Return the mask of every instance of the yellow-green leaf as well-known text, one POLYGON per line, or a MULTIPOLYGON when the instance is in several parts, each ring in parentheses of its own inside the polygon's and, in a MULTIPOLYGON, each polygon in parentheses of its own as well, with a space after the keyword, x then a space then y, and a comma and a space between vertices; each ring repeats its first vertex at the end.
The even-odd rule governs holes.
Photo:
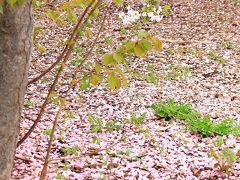
POLYGON ((111 90, 118 89, 121 87, 121 82, 119 78, 118 78, 114 72, 110 72, 112 73, 109 73, 108 78, 108 83, 109 87, 111 90))
POLYGON ((136 55, 136 56, 141 57, 145 56, 146 55, 146 51, 144 50, 140 44, 136 44, 135 49, 134 47, 134 51, 136 55))
POLYGON ((147 36, 148 34, 146 31, 142 30, 141 29, 138 33, 138 37, 143 38, 147 36))
POLYGON ((95 70, 96 74, 100 74, 101 70, 101 66, 96 60, 95 65, 95 70))
POLYGON ((113 56, 114 60, 118 63, 122 63, 126 61, 125 60, 124 58, 121 54, 117 53, 114 53, 113 56))
POLYGON ((145 40, 142 40, 141 39, 140 44, 144 50, 145 49, 147 51, 151 50, 152 49, 152 45, 150 41, 143 39, 145 40))
POLYGON ((156 51, 162 51, 163 47, 163 42, 157 38, 152 38, 152 41, 154 45, 156 51))
POLYGON ((120 68, 116 68, 116 73, 117 71, 120 75, 122 79, 124 87, 127 87, 128 83, 127 79, 125 75, 120 68))
POLYGON ((123 4, 123 0, 114 0, 114 3, 118 6, 122 5, 123 4))
POLYGON ((125 47, 127 51, 132 50, 135 46, 135 42, 131 41, 128 41, 125 45, 125 47))
POLYGON ((36 47, 38 51, 40 54, 44 54, 46 52, 46 48, 45 47, 40 45, 41 44, 36 44, 36 47))
POLYGON ((60 14, 60 11, 53 11, 49 9, 46 10, 46 11, 48 15, 52 20, 57 20, 55 19, 59 18, 60 14))
POLYGON ((71 1, 70 1, 72 6, 77 7, 83 6, 82 5, 84 1, 85 0, 73 0, 71 1))
POLYGON ((104 60, 104 65, 107 66, 113 63, 113 62, 114 61, 113 54, 106 54, 105 56, 104 54, 104 58, 103 62, 104 60))
POLYGON ((61 66, 61 67, 63 71, 66 67, 65 63, 62 63, 61 66))
POLYGON ((157 39, 154 41, 155 49, 158 51, 162 51, 163 47, 163 42, 161 40, 157 39))
POLYGON ((42 27, 40 26, 35 26, 34 28, 33 37, 33 41, 35 41, 38 34, 43 34, 42 27))
POLYGON ((86 37, 89 38, 90 38, 91 34, 91 30, 90 29, 86 29, 85 32, 86 37))
POLYGON ((121 82, 119 78, 117 76, 116 79, 116 89, 120 89, 121 85, 121 82))
POLYGON ((97 9, 93 12, 92 16, 95 18, 97 18, 97 17, 99 13, 99 9, 97 9))
POLYGON ((96 86, 97 85, 99 81, 98 80, 98 76, 94 74, 91 76, 91 84, 95 85, 96 86))
POLYGON ((215 149, 214 151, 211 147, 209 153, 211 153, 209 154, 217 160, 219 158, 216 152, 215 153, 215 149))
POLYGON ((114 73, 110 73, 108 76, 108 84, 110 89, 113 90, 116 88, 117 80, 117 79, 114 73))

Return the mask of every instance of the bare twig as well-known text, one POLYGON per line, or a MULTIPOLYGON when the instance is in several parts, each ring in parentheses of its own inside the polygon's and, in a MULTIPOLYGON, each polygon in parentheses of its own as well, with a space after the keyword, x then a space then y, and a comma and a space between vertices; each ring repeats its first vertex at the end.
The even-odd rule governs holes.
MULTIPOLYGON (((52 129, 50 139, 48 145, 47 153, 45 159, 42 171, 41 170, 40 180, 44 180, 47 174, 48 165, 49 161, 49 158, 51 150, 53 140, 55 131, 56 129, 57 122, 61 111, 63 109, 60 107, 56 115, 54 120, 52 129)), ((91 48, 87 53, 85 57, 86 58, 85 61, 89 55, 92 51, 95 46, 97 41, 99 37, 101 32, 102 32, 104 26, 104 22, 106 21, 107 14, 106 16, 106 13, 103 19, 103 21, 96 37, 94 41, 91 46, 91 48)), ((72 86, 70 86, 65 94, 66 97, 72 86)), ((75 73, 77 72, 76 70, 75 73)))
MULTIPOLYGON (((40 180, 44 180, 47 174, 48 165, 49 159, 50 154, 53 140, 54 136, 55 128, 56 130, 57 121, 61 112, 62 108, 60 107, 56 115, 54 120, 51 134, 48 146, 47 152, 44 163, 42 171, 41 170, 40 180)), ((34 124, 38 124, 37 123, 36 121, 39 119, 38 123, 39 122, 41 117, 40 115, 43 114, 45 108, 48 101, 49 96, 52 91, 53 91, 63 69, 61 67, 50 89, 47 97, 45 100, 45 102, 42 107, 38 117, 34 124)), ((85 62, 93 50, 96 44, 101 32, 103 31, 104 23, 106 20, 106 16, 105 14, 103 21, 95 39, 91 46, 90 50, 86 53, 85 60, 85 62)), ((68 55, 71 53, 67 54, 66 55, 63 62, 65 63, 67 60, 68 55)), ((32 126, 29 130, 34 129, 34 126, 32 126)), ((27 134, 23 137, 25 137, 27 138, 30 134, 26 137, 27 134)), ((72 86, 70 87, 68 92, 69 92, 72 86)), ((82 66, 84 62, 82 62, 81 65, 82 66)), ((93 11, 89 13, 91 14, 93 11)), ((75 74, 77 71, 76 69, 75 74)), ((67 95, 68 93, 64 94, 67 95)), ((31 133, 30 130, 29 132, 31 133)), ((100 0, 99 1, 100 3, 100 0)))
MULTIPOLYGON (((41 107, 40 111, 37 118, 34 122, 30 129, 29 130, 17 144, 17 147, 23 143, 29 136, 33 131, 39 122, 40 122, 41 118, 45 111, 45 108, 48 103, 49 97, 52 92, 53 92, 63 70, 63 68, 61 65, 60 69, 57 74, 48 92, 48 94, 42 106, 41 107)), ((64 65, 68 59, 68 58, 71 53, 71 51, 78 37, 77 34, 76 36, 73 43, 70 47, 68 51, 67 51, 63 61, 64 65)), ((85 24, 87 20, 84 21, 84 23, 81 23, 84 17, 83 14, 80 19, 79 20, 78 24, 76 25, 75 29, 82 29, 84 24, 85 24)), ((87 14, 88 11, 94 3, 95 1, 96 0, 92 0, 86 8, 84 12, 82 13, 85 14, 87 14)), ((90 18, 91 14, 92 16, 93 11, 91 11, 88 15, 89 19, 90 18)), ((96 4, 95 7, 96 9, 96 4)))
POLYGON ((15 158, 18 159, 22 160, 23 161, 28 163, 32 163, 33 161, 31 159, 18 155, 16 155, 15 158))
MULTIPOLYGON (((75 40, 77 37, 76 35, 80 25, 81 25, 84 18, 88 11, 95 1, 96 0, 92 0, 88 6, 80 17, 77 24, 74 29, 71 35, 68 40, 69 43, 67 43, 64 49, 57 59, 52 65, 39 75, 28 82, 28 85, 33 83, 39 80, 40 79, 54 68, 64 57, 65 53, 67 53, 72 50, 71 44, 72 40, 74 44, 76 42, 74 41, 73 40, 75 36, 75 40)), ((92 13, 93 9, 89 14, 92 14, 93 12, 92 13)))
POLYGON ((54 131, 55 133, 58 118, 62 110, 61 104, 60 107, 56 115, 54 120, 52 129, 49 142, 48 145, 47 153, 45 159, 44 163, 43 168, 40 175, 40 180, 44 180, 47 174, 47 173, 49 158, 51 150, 52 144, 54 137, 54 131))

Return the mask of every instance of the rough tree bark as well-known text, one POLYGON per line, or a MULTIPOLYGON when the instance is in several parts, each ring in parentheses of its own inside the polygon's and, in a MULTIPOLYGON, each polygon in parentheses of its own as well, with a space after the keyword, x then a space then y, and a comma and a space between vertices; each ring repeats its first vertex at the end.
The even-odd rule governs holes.
POLYGON ((4 10, 4 14, 0 14, 0 180, 6 180, 10 179, 18 134, 19 132, 19 126, 21 114, 21 110, 23 103, 26 86, 28 69, 31 57, 32 38, 32 25, 31 4, 31 0, 27 0, 24 5, 20 6, 9 7, 5 2, 3 6, 4 10))

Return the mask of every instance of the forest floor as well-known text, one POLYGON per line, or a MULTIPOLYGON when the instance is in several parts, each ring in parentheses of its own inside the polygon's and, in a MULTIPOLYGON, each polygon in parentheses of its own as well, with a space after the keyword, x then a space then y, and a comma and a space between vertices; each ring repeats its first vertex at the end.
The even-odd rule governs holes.
MULTIPOLYGON (((202 138, 199 134, 188 131, 180 120, 167 121, 154 115, 151 105, 160 101, 165 101, 169 98, 174 98, 175 102, 189 103, 204 115, 209 115, 215 120, 220 121, 226 117, 231 117, 240 121, 240 5, 235 5, 233 1, 205 0, 179 0, 171 4, 171 11, 169 16, 163 18, 161 22, 157 23, 146 22, 142 27, 164 41, 164 49, 161 53, 150 52, 147 57, 130 59, 126 71, 129 82, 128 87, 112 92, 103 84, 84 91, 77 87, 72 90, 67 100, 67 108, 62 112, 62 116, 58 125, 51 153, 47 179, 186 179, 231 179, 235 180, 240 179, 240 163, 236 162, 232 167, 234 171, 228 175, 214 167, 216 160, 208 155, 211 148, 217 151, 222 149, 215 144, 220 139, 216 136, 202 138), (91 125, 88 120, 89 113, 102 120, 104 124, 112 119, 118 121, 122 126, 121 130, 110 132, 104 127, 101 133, 95 133, 91 131, 91 125), (144 112, 148 113, 139 128, 126 122, 126 118, 130 118, 135 112, 138 117, 144 112), (152 83, 145 80, 151 73, 157 76, 157 82, 152 83)), ((57 109, 55 105, 50 104, 40 123, 28 139, 17 149, 13 174, 13 179, 38 179, 43 165, 49 138, 47 134, 51 128, 57 109)), ((42 26, 43 34, 38 36, 38 43, 46 47, 46 52, 40 54, 34 46, 33 58, 30 69, 29 79, 31 79, 48 67, 54 62, 62 49, 58 44, 68 37, 68 28, 60 28, 41 15, 41 10, 35 10, 34 15, 35 25, 42 26)), ((54 73, 50 73, 37 83, 28 86, 21 123, 20 138, 24 135, 36 118, 53 78, 54 73)), ((120 10, 112 10, 112 15, 109 19, 104 34, 107 40, 119 44, 121 40, 127 39, 130 35, 120 30, 125 26, 115 17, 120 10)), ((224 146, 231 148, 235 151, 240 150, 240 137, 223 136, 224 146)), ((71 77, 73 66, 69 65, 66 69, 59 85, 60 93, 64 93, 68 86, 68 77, 71 77)), ((104 44, 104 38, 102 34, 99 52, 111 52, 111 46, 104 44)), ((98 54, 94 52, 91 59, 98 58, 98 54)), ((87 45, 83 44, 83 52, 87 50, 87 45)), ((83 67, 88 68, 92 66, 90 62, 83 67)), ((93 32, 97 31, 93 27, 93 32)))

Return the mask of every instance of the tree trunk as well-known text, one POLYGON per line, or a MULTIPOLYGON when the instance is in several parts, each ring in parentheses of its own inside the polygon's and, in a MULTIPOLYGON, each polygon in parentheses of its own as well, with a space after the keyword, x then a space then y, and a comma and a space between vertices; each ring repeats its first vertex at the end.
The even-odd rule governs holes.
POLYGON ((27 76, 31 57, 32 38, 32 26, 31 5, 31 1, 27 0, 25 4, 19 7, 19 6, 10 7, 4 3, 3 7, 4 13, 0 15, 0 180, 10 180, 14 157, 17 139, 19 131, 19 126, 21 114, 21 111, 24 99, 24 95, 26 87, 27 76))

